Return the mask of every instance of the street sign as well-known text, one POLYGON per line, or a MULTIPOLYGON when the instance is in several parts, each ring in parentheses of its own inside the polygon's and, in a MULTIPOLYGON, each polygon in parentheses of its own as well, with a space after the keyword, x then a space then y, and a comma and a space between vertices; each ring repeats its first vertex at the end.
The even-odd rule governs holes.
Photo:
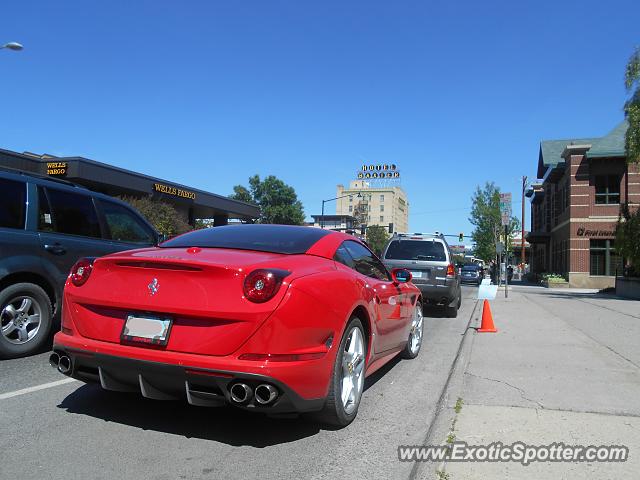
POLYGON ((502 226, 507 226, 510 224, 512 216, 512 197, 511 193, 500 193, 500 204, 501 222, 502 226))
POLYGON ((502 242, 496 242, 496 253, 498 254, 502 254, 504 251, 504 243, 502 242))
POLYGON ((465 245, 450 245, 450 249, 453 253, 460 254, 464 254, 465 252, 465 245))

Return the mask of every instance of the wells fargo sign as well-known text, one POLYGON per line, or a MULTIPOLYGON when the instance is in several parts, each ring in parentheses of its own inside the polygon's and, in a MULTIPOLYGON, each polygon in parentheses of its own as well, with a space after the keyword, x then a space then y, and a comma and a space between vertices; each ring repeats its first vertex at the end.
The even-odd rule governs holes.
POLYGON ((587 229, 583 227, 579 227, 576 232, 578 237, 591 237, 589 238, 598 237, 615 237, 615 231, 611 230, 587 229))
POLYGON ((359 179, 386 179, 399 178, 400 174, 395 164, 370 164, 368 165, 362 165, 361 169, 362 170, 358 172, 357 177, 359 179))
POLYGON ((176 187, 158 183, 154 183, 154 191, 173 196, 189 199, 195 200, 196 196, 195 192, 190 191, 181 189, 176 187))
POLYGON ((58 176, 62 176, 66 175, 67 171, 67 162, 47 162, 47 175, 58 176))

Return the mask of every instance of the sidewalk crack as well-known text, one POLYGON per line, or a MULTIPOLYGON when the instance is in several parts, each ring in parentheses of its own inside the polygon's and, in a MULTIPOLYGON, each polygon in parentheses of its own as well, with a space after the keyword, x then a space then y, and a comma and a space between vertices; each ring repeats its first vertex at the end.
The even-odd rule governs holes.
POLYGON ((485 377, 468 372, 464 372, 464 374, 475 377, 479 379, 500 383, 514 389, 520 393, 521 398, 529 402, 537 405, 541 409, 545 409, 544 405, 537 401, 526 396, 526 392, 522 389, 509 383, 505 381, 491 378, 485 377))

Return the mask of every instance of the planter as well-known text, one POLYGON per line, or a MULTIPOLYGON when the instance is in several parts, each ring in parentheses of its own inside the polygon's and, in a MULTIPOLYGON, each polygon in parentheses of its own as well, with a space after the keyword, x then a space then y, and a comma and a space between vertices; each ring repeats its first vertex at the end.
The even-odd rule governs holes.
POLYGON ((616 295, 627 298, 638 300, 640 300, 640 278, 636 277, 616 277, 616 295))
POLYGON ((543 286, 547 288, 569 288, 569 282, 568 282, 564 280, 542 280, 541 282, 542 286, 543 286))

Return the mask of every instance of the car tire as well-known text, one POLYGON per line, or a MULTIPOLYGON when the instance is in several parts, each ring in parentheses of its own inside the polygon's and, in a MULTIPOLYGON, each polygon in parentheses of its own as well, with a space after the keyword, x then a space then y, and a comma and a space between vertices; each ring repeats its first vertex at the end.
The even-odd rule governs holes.
POLYGON ((30 283, 18 283, 9 286, 0 292, 0 358, 11 358, 20 357, 36 353, 42 348, 49 338, 53 320, 51 300, 47 294, 40 286, 30 283))
POLYGON ((323 423, 334 426, 344 427, 351 423, 356 417, 363 391, 368 339, 364 336, 364 329, 359 318, 354 316, 350 320, 345 330, 337 350, 336 357, 330 380, 329 392, 323 410, 318 413, 316 417, 323 423), (356 348, 356 345, 350 345, 351 342, 358 342, 357 335, 361 338, 360 356, 356 368, 351 367, 345 371, 345 366, 349 363, 347 355, 350 355, 349 348, 356 348), (352 401, 348 402, 352 395, 348 395, 347 402, 343 401, 343 387, 348 385, 347 376, 352 375, 352 381, 357 368, 359 372, 352 401))
POLYGON ((455 301, 455 305, 449 305, 445 306, 445 313, 447 318, 456 318, 458 313, 458 311, 461 305, 461 289, 459 289, 457 299, 457 301, 455 301))
POLYGON ((424 323, 424 317, 422 311, 422 303, 417 302, 414 312, 414 316, 412 319, 412 324, 407 343, 404 349, 401 353, 401 358, 406 359, 414 359, 419 355, 423 339, 424 323))

